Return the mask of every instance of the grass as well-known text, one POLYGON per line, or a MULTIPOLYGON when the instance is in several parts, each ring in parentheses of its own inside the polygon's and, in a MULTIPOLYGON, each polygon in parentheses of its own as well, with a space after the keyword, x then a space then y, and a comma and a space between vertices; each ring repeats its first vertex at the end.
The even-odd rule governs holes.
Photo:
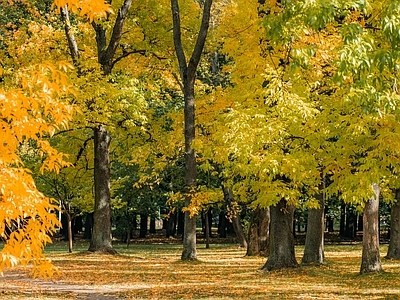
MULTIPOLYGON (((65 288, 62 293, 52 291, 43 287, 35 289, 39 282, 26 280, 21 277, 6 283, 0 281, 0 292, 8 283, 8 288, 3 291, 4 299, 82 299, 79 290, 86 288, 100 295, 108 295, 113 298, 104 299, 267 299, 400 299, 400 262, 382 259, 384 272, 376 274, 359 275, 361 256, 361 245, 327 245, 325 249, 327 263, 321 266, 304 266, 294 269, 263 274, 258 271, 267 259, 245 257, 245 251, 231 244, 216 244, 207 249, 202 245, 198 245, 198 262, 180 262, 181 244, 132 244, 130 248, 120 244, 114 245, 120 255, 114 256, 85 253, 88 246, 85 242, 76 244, 74 253, 67 254, 67 244, 59 242, 46 248, 47 255, 59 269, 60 273, 48 285, 61 285, 65 288), (15 289, 10 288, 11 283, 15 289)), ((303 251, 303 246, 296 246, 297 259, 300 261, 303 251)), ((387 245, 382 245, 381 254, 387 253, 387 245)))

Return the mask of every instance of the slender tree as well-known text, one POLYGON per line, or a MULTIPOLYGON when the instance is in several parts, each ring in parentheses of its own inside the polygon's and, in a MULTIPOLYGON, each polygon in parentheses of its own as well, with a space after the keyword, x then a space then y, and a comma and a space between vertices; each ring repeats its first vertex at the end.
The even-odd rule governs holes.
POLYGON ((382 271, 379 247, 379 204, 380 188, 378 184, 373 184, 372 189, 373 187, 374 195, 370 200, 366 202, 364 207, 363 222, 363 242, 362 259, 360 273, 364 273, 377 272, 382 271))
POLYGON ((399 260, 400 258, 400 191, 398 188, 395 193, 395 201, 392 205, 391 208, 391 213, 390 218, 391 216, 390 231, 390 240, 388 250, 386 257, 386 258, 399 260))
MULTIPOLYGON (((88 251, 98 252, 116 253, 112 246, 111 229, 111 210, 110 187, 110 163, 109 152, 111 139, 109 131, 104 123, 101 122, 92 127, 94 138, 94 181, 95 193, 94 216, 93 233, 88 251)), ((101 22, 92 21, 92 25, 95 31, 98 61, 105 77, 110 74, 116 62, 115 55, 123 33, 124 24, 129 10, 132 4, 132 0, 125 0, 118 12, 108 44, 106 39, 107 29, 101 22)), ((76 39, 72 31, 69 18, 68 7, 65 6, 60 9, 71 57, 71 58, 80 73, 79 51, 76 39)))
MULTIPOLYGON (((185 153, 185 182, 187 190, 185 202, 187 208, 191 203, 192 193, 196 186, 196 160, 195 151, 191 145, 195 137, 195 81, 196 71, 200 60, 207 36, 211 11, 212 0, 205 0, 203 7, 201 26, 198 33, 197 40, 189 61, 187 61, 182 42, 181 19, 178 0, 171 0, 171 6, 173 25, 173 37, 176 55, 178 60, 180 77, 180 83, 184 98, 184 123, 185 153)), ((196 216, 192 215, 190 211, 186 211, 185 214, 182 260, 193 260, 197 259, 196 242, 196 216)))

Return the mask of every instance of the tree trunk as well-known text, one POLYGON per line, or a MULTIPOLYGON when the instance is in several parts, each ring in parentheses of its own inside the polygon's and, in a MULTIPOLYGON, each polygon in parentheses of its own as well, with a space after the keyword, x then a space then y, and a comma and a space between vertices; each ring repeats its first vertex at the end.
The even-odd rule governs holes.
POLYGON ((268 207, 266 208, 262 208, 261 211, 261 218, 259 236, 260 241, 259 239, 260 247, 259 245, 260 255, 263 256, 268 257, 269 255, 269 251, 270 231, 270 208, 268 207))
POLYGON ((166 236, 167 238, 172 237, 174 237, 176 233, 176 212, 172 213, 171 211, 167 220, 166 236))
POLYGON ((74 234, 78 234, 78 233, 83 231, 83 228, 82 215, 79 215, 75 217, 74 216, 73 233, 74 234))
POLYGON ((396 202, 392 204, 391 211, 390 239, 388 251, 386 257, 386 258, 399 260, 400 258, 400 189, 396 189, 396 202))
POLYGON ((226 215, 224 211, 221 211, 219 214, 218 229, 218 233, 220 238, 226 238, 227 234, 226 225, 226 215))
MULTIPOLYGON (((185 207, 190 207, 192 196, 192 192, 196 186, 196 161, 195 152, 192 146, 192 142, 195 137, 195 99, 194 88, 196 72, 204 47, 208 31, 211 11, 212 0, 205 0, 203 7, 203 11, 201 24, 195 45, 189 61, 186 60, 186 56, 182 45, 181 26, 181 21, 178 0, 171 0, 171 9, 173 24, 173 37, 176 55, 178 60, 181 82, 181 86, 184 96, 184 127, 185 149, 185 180, 186 190, 185 207)), ((182 260, 193 260, 197 259, 196 242, 196 215, 191 216, 189 211, 185 211, 185 221, 184 226, 182 260)))
POLYGON ((94 209, 94 220, 92 237, 88 251, 95 252, 103 252, 113 254, 117 252, 112 248, 111 227, 111 217, 110 194, 110 166, 109 153, 110 137, 108 132, 103 125, 100 125, 94 129, 94 150, 95 154, 94 161, 95 200, 94 209))
POLYGON ((140 214, 140 225, 139 238, 146 238, 148 225, 148 215, 146 214, 140 214))
POLYGON ((345 236, 349 238, 354 239, 356 235, 357 227, 357 217, 354 211, 349 209, 347 209, 346 220, 346 229, 345 236))
POLYGON ((380 256, 379 245, 379 201, 380 189, 379 185, 374 183, 372 186, 375 194, 370 200, 365 203, 363 219, 363 240, 362 261, 360 271, 361 274, 365 273, 376 272, 382 271, 380 256))
POLYGON ((282 199, 274 206, 270 207, 270 216, 271 220, 270 235, 270 254, 268 259, 262 270, 268 271, 275 270, 279 270, 287 268, 294 268, 299 267, 295 257, 294 239, 293 232, 293 221, 295 208, 292 206, 288 206, 286 201, 282 199))
POLYGON ((246 256, 258 256, 260 252, 259 246, 259 219, 260 215, 259 211, 259 207, 257 207, 253 212, 250 223, 248 234, 248 244, 247 249, 246 256))
POLYGON ((68 225, 68 245, 69 253, 72 253, 73 251, 73 236, 72 223, 72 219, 70 214, 68 211, 67 215, 68 225))
MULTIPOLYGON (((185 137, 185 178, 187 193, 185 201, 185 207, 189 207, 191 203, 192 197, 191 190, 196 187, 196 164, 195 151, 192 147, 192 142, 195 136, 195 114, 194 91, 194 86, 185 87, 184 99, 185 97, 185 106, 184 110, 185 118, 185 129, 184 133, 185 137)), ((190 211, 185 211, 183 242, 183 250, 181 258, 183 260, 197 260, 196 239, 196 215, 190 216, 190 211)))
POLYGON ((246 239, 241 222, 240 214, 236 209, 234 206, 234 198, 233 194, 232 189, 222 186, 224 195, 225 202, 227 203, 228 208, 231 212, 231 222, 232 224, 237 237, 238 242, 240 247, 245 248, 247 248, 247 243, 246 239))
POLYGON ((362 214, 358 216, 358 218, 357 231, 363 231, 363 216, 362 214))
POLYGON ((156 232, 156 219, 153 217, 151 217, 150 220, 150 224, 149 233, 155 234, 156 232))
POLYGON ((126 234, 126 239, 127 249, 130 245, 131 235, 131 221, 129 212, 126 212, 127 225, 126 234))
POLYGON ((205 213, 205 231, 206 247, 207 249, 210 248, 210 228, 209 215, 209 211, 208 209, 205 213))
POLYGON ((177 223, 178 221, 178 227, 176 231, 176 234, 182 235, 183 237, 183 228, 185 225, 185 214, 180 210, 178 210, 177 223))
POLYGON ((268 256, 269 252, 269 231, 270 215, 269 208, 262 208, 258 207, 254 210, 250 224, 248 236, 248 244, 246 256, 268 256))
POLYGON ((90 240, 92 238, 93 224, 93 213, 87 213, 86 215, 85 224, 84 239, 90 240))
POLYGON ((343 202, 341 205, 340 223, 340 230, 339 232, 340 236, 345 236, 345 232, 346 216, 346 206, 343 202))
POLYGON ((321 264, 325 261, 324 252, 324 214, 325 194, 322 190, 318 196, 319 208, 317 209, 310 209, 308 212, 307 230, 305 244, 304 255, 303 253, 302 263, 307 264, 321 264))

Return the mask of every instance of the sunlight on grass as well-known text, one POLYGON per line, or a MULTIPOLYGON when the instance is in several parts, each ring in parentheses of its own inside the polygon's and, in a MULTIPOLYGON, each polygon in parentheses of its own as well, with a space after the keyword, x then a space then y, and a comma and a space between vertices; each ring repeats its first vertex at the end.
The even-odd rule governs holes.
MULTIPOLYGON (((200 299, 328 299, 397 299, 400 294, 400 276, 399 272, 400 262, 381 259, 385 272, 359 276, 361 253, 361 245, 326 245, 326 264, 319 266, 304 266, 294 269, 263 274, 259 270, 265 264, 266 258, 254 257, 245 257, 245 251, 230 244, 211 245, 211 249, 198 248, 198 262, 180 261, 181 245, 147 245, 133 244, 129 249, 122 245, 115 245, 119 255, 113 256, 86 253, 87 245, 82 244, 75 253, 69 254, 59 245, 52 245, 46 248, 46 252, 61 272, 53 281, 67 285, 89 286, 95 289, 110 291, 118 297, 129 299, 139 298, 152 299, 189 299, 193 298, 200 299)), ((300 245, 296 250, 299 262, 304 248, 300 245)), ((384 245, 380 253, 385 253, 388 246, 384 245)), ((56 299, 65 299, 62 294, 56 299)))

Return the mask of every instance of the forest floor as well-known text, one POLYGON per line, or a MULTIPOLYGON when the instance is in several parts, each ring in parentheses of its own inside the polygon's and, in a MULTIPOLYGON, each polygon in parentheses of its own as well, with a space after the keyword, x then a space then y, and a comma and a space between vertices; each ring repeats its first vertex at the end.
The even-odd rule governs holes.
MULTIPOLYGON (((46 299, 50 300, 69 299, 92 300, 131 299, 400 299, 400 261, 387 260, 383 258, 387 251, 387 245, 380 246, 384 272, 376 274, 359 275, 361 259, 361 246, 359 242, 352 243, 344 241, 340 244, 330 243, 325 247, 326 263, 321 266, 300 266, 299 268, 276 272, 262 273, 259 269, 267 262, 265 257, 245 257, 245 250, 239 248, 233 243, 223 243, 218 240, 207 249, 200 241, 198 248, 198 262, 182 262, 180 258, 182 247, 179 240, 154 238, 146 241, 136 241, 127 248, 126 244, 116 243, 114 245, 119 254, 114 256, 108 255, 92 254, 85 251, 88 247, 88 242, 78 240, 74 244, 74 253, 68 253, 67 243, 62 241, 55 242, 47 247, 45 252, 59 270, 59 274, 50 280, 34 279, 29 276, 29 270, 17 269, 4 272, 4 277, 0 277, 0 299, 46 299)), ((299 244, 296 249, 297 260, 300 262, 304 248, 299 244)))

